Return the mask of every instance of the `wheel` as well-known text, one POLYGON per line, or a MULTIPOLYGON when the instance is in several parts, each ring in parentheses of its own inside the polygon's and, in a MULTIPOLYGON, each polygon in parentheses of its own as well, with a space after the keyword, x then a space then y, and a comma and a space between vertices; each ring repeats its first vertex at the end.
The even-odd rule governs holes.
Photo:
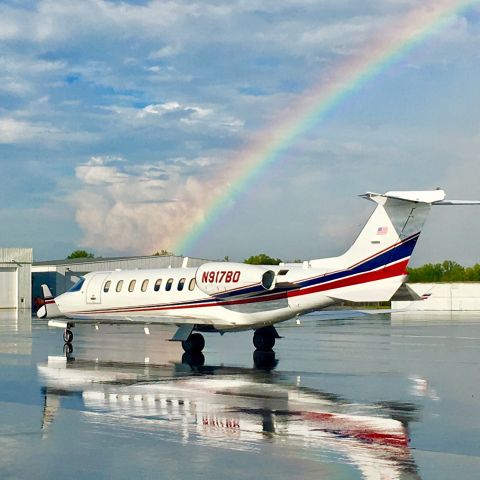
POLYGON ((73 334, 71 330, 67 329, 66 329, 63 334, 63 338, 65 343, 71 343, 73 340, 73 334))
POLYGON ((275 337, 273 333, 269 330, 260 329, 255 331, 253 338, 253 343, 256 349, 262 351, 268 351, 272 349, 275 344, 275 337))
POLYGON ((205 345, 205 341, 203 336, 199 333, 191 333, 187 340, 182 341, 182 346, 185 352, 201 352, 205 345))

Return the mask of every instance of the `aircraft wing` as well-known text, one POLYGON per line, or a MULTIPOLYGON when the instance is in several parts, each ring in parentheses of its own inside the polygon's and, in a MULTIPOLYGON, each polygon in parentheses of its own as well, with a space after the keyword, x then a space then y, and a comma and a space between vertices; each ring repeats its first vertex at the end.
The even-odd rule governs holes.
POLYGON ((180 318, 176 317, 136 317, 132 320, 126 319, 122 319, 90 318, 84 319, 61 317, 54 320, 49 320, 48 323, 49 326, 64 328, 68 325, 73 326, 77 324, 88 325, 166 325, 193 325, 198 322, 198 319, 194 317, 184 317, 180 318))
MULTIPOLYGON (((168 317, 160 317, 156 318, 148 317, 136 317, 135 320, 121 319, 96 319, 92 318, 82 319, 70 319, 65 317, 48 321, 48 326, 66 329, 74 328, 77 324, 90 325, 142 325, 145 329, 145 333, 149 333, 146 327, 153 325, 159 325, 174 326, 178 328, 170 341, 182 341, 187 340, 193 330, 198 319, 191 317, 182 318, 168 317)), ((205 325, 207 330, 209 325, 205 325)))

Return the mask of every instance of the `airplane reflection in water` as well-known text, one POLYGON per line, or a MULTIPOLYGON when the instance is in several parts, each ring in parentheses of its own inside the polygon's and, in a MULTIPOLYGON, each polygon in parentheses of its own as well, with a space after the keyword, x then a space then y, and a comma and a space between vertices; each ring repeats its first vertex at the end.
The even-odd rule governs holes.
MULTIPOLYGON (((340 462, 356 466, 364 479, 383 478, 420 478, 409 447, 408 425, 416 415, 416 408, 410 404, 397 403, 381 404, 357 404, 333 394, 299 386, 291 381, 287 375, 267 369, 214 366, 194 366, 179 363, 159 364, 75 359, 70 353, 63 357, 49 357, 47 362, 37 366, 45 397, 42 431, 47 435, 61 404, 73 396, 81 398, 81 409, 87 421, 98 427, 143 432, 164 437, 168 435, 170 440, 226 449, 241 450, 260 450, 261 443, 268 439, 282 455, 292 454, 296 457, 318 457, 319 461, 340 462)), ((275 362, 269 357, 267 362, 271 367, 275 362)), ((257 361, 266 360, 257 356, 257 361)))

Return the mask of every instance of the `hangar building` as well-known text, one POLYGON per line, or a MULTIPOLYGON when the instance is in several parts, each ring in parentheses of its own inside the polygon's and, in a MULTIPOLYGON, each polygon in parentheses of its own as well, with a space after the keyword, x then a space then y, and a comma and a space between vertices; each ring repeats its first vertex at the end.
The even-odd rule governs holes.
POLYGON ((31 308, 31 269, 33 258, 33 250, 30 248, 0 248, 0 309, 14 309, 31 308))
POLYGON ((211 260, 171 255, 172 256, 153 256, 102 258, 81 258, 53 261, 35 262, 32 267, 32 292, 33 298, 42 298, 41 284, 47 284, 55 297, 71 288, 82 276, 90 272, 99 271, 107 271, 133 269, 174 268, 185 266, 192 267, 199 266, 211 260))

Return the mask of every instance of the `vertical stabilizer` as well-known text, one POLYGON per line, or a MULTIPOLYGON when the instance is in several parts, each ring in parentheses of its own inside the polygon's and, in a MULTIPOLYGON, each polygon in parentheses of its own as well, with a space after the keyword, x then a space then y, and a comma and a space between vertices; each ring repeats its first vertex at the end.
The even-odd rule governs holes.
POLYGON ((333 276, 346 278, 341 287, 332 292, 331 298, 356 302, 367 301, 388 301, 405 280, 407 273, 406 269, 415 246, 432 204, 443 201, 445 194, 441 189, 433 191, 422 191, 388 192, 384 194, 368 193, 361 196, 374 202, 377 206, 354 243, 344 254, 338 257, 314 260, 310 262, 311 267, 321 269, 333 276))
MULTIPOLYGON (((429 213, 433 202, 443 200, 446 194, 441 190, 434 191, 410 192, 389 192, 382 194, 368 193, 362 196, 378 204, 376 208, 352 246, 343 256, 346 262, 352 265, 364 260, 394 246, 403 247, 392 249, 397 251, 394 255, 392 250, 392 260, 399 259, 399 254, 410 258, 414 247, 429 213)), ((385 263, 390 263, 387 258, 385 263)))
POLYGON ((432 204, 441 201, 445 198, 445 193, 442 189, 433 191, 393 191, 382 194, 368 192, 361 197, 375 202, 377 206, 359 235, 351 247, 341 256, 332 258, 315 260, 311 261, 312 267, 341 268, 350 268, 375 257, 379 259, 373 264, 376 268, 410 258, 422 228, 429 213, 432 204))

